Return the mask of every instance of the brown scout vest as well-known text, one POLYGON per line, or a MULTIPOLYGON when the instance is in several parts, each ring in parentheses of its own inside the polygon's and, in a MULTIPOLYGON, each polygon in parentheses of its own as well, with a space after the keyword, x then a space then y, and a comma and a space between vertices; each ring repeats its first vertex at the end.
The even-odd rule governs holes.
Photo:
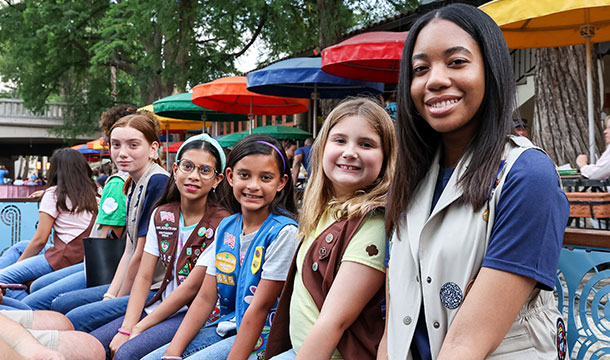
MULTIPOLYGON (((303 266, 303 282, 320 311, 325 299, 337 274, 341 260, 350 240, 368 214, 361 217, 354 217, 350 219, 337 221, 324 230, 314 241, 307 252, 303 266)), ((337 346, 338 351, 345 360, 376 359, 377 350, 384 330, 384 320, 385 312, 382 308, 385 297, 383 286, 371 299, 351 326, 344 333, 337 346)), ((297 249, 282 293, 268 339, 265 354, 265 359, 269 359, 292 348, 289 331, 289 310, 296 269, 296 259, 297 249)))
POLYGON ((176 275, 178 284, 180 285, 195 265, 198 258, 209 245, 213 242, 215 231, 220 221, 226 217, 230 216, 229 212, 221 207, 214 205, 206 207, 205 215, 198 223, 185 243, 176 263, 177 267, 174 275, 173 263, 173 259, 175 255, 179 234, 180 204, 177 202, 166 204, 158 207, 154 219, 155 229, 158 241, 159 255, 159 260, 166 269, 164 278, 158 291, 150 301, 145 306, 149 306, 159 300, 168 284, 176 275), (199 235, 199 230, 203 227, 208 231, 199 235))
POLYGON ((84 248, 83 239, 89 235, 95 223, 96 217, 96 213, 93 213, 89 224, 87 228, 75 238, 68 243, 64 243, 60 238, 55 239, 53 247, 48 249, 44 254, 45 257, 51 267, 54 271, 82 262, 84 258, 84 248))

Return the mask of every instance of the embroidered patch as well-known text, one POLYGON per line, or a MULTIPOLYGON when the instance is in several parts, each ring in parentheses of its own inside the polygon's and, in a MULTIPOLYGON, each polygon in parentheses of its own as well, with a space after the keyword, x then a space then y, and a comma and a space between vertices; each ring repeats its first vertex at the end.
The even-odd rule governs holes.
POLYGON ((482 214, 483 220, 487 222, 489 218, 489 210, 487 209, 485 209, 482 214))
POLYGON ((198 256, 201 254, 201 250, 199 249, 195 249, 195 255, 198 256))
POLYGON ((254 351, 258 350, 262 347, 263 343, 263 341, 262 337, 259 336, 259 337, 253 350, 254 351))
POLYGON ((192 255, 192 249, 191 247, 187 247, 186 250, 186 255, 188 256, 192 255))
POLYGON ((366 253, 367 252, 369 256, 376 256, 379 252, 377 247, 375 246, 377 245, 371 244, 373 245, 369 245, 366 249, 366 253))
POLYGON ((257 289, 257 286, 253 285, 252 285, 249 287, 250 295, 246 295, 244 298, 244 302, 250 305, 254 297, 254 295, 257 289))
POLYGON ((260 246, 255 248, 254 255, 252 262, 251 267, 252 274, 256 274, 260 268, 261 267, 263 250, 263 246, 260 246))
POLYGON ((164 221, 175 222, 175 217, 173 212, 161 211, 160 210, 160 215, 161 221, 164 221))
POLYGON ((206 233, 206 230, 208 230, 204 227, 200 227, 198 230, 197 234, 199 237, 203 237, 206 233))
POLYGON ((565 324, 561 316, 557 321, 557 334, 556 338, 557 346, 557 354, 559 360, 565 360, 567 353, 567 336, 566 331, 565 324))
POLYGON ((235 237, 233 234, 226 232, 224 235, 224 244, 226 244, 232 249, 236 248, 235 247, 235 237))
POLYGON ((102 209, 105 214, 110 214, 114 212, 118 207, 118 204, 114 198, 109 197, 104 200, 104 201, 102 205, 102 209))
POLYGON ((212 238, 214 234, 214 230, 212 228, 208 228, 205 233, 205 235, 207 239, 211 239, 212 238))
POLYGON ((447 282, 441 287, 440 292, 440 299, 443 305, 444 306, 449 309, 455 309, 459 307, 463 299, 463 293, 459 286, 452 282, 447 282))
POLYGON ((226 273, 232 273, 235 269, 237 260, 234 255, 231 254, 227 252, 223 252, 216 255, 216 266, 219 271, 226 273))
POLYGON ((229 276, 224 274, 218 273, 217 274, 217 282, 220 283, 221 283, 234 286, 235 284, 233 276, 229 276))
POLYGON ((178 272, 178 274, 183 275, 188 275, 190 272, 190 268, 189 264, 185 264, 182 269, 178 272))
POLYGON ((167 240, 163 240, 161 243, 161 249, 165 254, 169 248, 169 242, 167 240))

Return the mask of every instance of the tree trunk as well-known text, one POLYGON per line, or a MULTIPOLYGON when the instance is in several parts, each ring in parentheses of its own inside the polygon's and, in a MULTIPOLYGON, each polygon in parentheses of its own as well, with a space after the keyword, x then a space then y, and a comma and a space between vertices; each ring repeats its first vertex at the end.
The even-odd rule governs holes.
MULTIPOLYGON (((534 116, 531 132, 533 142, 543 148, 557 165, 570 163, 575 167, 575 160, 578 154, 589 154, 588 146, 589 138, 587 106, 586 67, 586 57, 584 45, 543 49, 537 49, 537 61, 535 85, 536 93, 534 116)), ((592 69, 595 131, 596 151, 599 155, 606 146, 602 134, 603 129, 600 115, 601 111, 597 71, 597 63, 594 59, 592 69)), ((592 53, 596 54, 596 47, 592 45, 592 53)))

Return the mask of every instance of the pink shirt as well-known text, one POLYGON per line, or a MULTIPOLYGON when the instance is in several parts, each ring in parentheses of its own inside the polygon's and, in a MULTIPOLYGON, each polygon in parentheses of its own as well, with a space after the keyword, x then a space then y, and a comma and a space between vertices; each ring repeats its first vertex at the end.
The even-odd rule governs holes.
MULTIPOLYGON (((88 212, 83 212, 71 214, 66 211, 57 210, 55 193, 56 185, 46 190, 41 200, 39 207, 39 212, 47 213, 55 219, 53 226, 54 236, 63 242, 68 243, 82 233, 88 226, 91 221, 92 214, 88 212)), ((66 203, 67 207, 71 208, 72 206, 71 201, 67 198, 66 203)))

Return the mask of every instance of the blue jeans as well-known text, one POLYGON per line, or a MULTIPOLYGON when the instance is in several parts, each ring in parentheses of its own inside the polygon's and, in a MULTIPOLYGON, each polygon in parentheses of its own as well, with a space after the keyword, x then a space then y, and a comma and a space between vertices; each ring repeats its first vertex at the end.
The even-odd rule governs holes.
POLYGON ((292 349, 278 355, 277 355, 270 359, 272 360, 291 360, 295 359, 296 355, 295 351, 292 349))
MULTIPOLYGON (((164 344, 169 343, 180 325, 186 313, 184 311, 174 315, 154 326, 146 330, 134 338, 127 341, 117 351, 114 358, 116 360, 137 360, 164 344)), ((124 319, 124 315, 115 320, 91 332, 91 335, 97 338, 102 344, 106 351, 106 358, 111 359, 109 348, 109 344, 117 333, 117 329, 121 326, 124 319)), ((141 320, 147 314, 143 312, 140 318, 141 320)))
POLYGON ((69 292, 86 288, 86 282, 82 262, 75 265, 58 270, 43 276, 33 282, 30 288, 30 295, 26 296, 22 301, 33 309, 38 310, 46 310, 51 309, 52 302, 61 295, 69 292))
POLYGON ((0 310, 30 310, 30 307, 18 300, 13 299, 8 297, 3 297, 3 302, 1 306, 0 304, 0 310))
POLYGON ((104 294, 108 289, 110 285, 103 285, 95 287, 80 289, 61 294, 54 299, 51 304, 51 310, 59 312, 65 315, 72 310, 81 306, 92 303, 97 302, 102 300, 104 294))
MULTIPOLYGON (((1 270, 17 262, 19 258, 23 253, 28 244, 29 244, 30 240, 23 240, 8 248, 4 251, 0 257, 0 270, 1 270)), ((50 244, 46 244, 39 254, 42 254, 49 248, 53 246, 50 244)))
MULTIPOLYGON (((66 316, 71 321, 74 326, 75 330, 79 331, 90 332, 108 323, 125 314, 128 303, 129 296, 125 296, 119 298, 108 300, 95 302, 80 306, 68 312, 66 316)), ((147 303, 154 296, 155 292, 150 290, 147 300, 147 303)), ((84 290, 81 290, 61 295, 66 297, 84 290)), ((109 285, 102 285, 107 288, 109 285)))
MULTIPOLYGON (((41 276, 52 272, 53 270, 46 259, 44 255, 36 255, 13 264, 1 270, 0 271, 0 282, 9 283, 24 284, 41 276)), ((20 300, 26 297, 27 293, 23 290, 7 290, 6 296, 20 300)))
MULTIPOLYGON (((219 359, 225 359, 229 353, 230 349, 235 337, 231 335, 225 339, 216 333, 216 326, 211 326, 202 328, 192 341, 189 344, 183 352, 182 356, 185 358, 190 356, 215 344, 223 340, 234 339, 228 347, 228 350, 224 356, 219 359)), ((146 355, 142 360, 158 360, 164 355, 169 343, 146 355)))

